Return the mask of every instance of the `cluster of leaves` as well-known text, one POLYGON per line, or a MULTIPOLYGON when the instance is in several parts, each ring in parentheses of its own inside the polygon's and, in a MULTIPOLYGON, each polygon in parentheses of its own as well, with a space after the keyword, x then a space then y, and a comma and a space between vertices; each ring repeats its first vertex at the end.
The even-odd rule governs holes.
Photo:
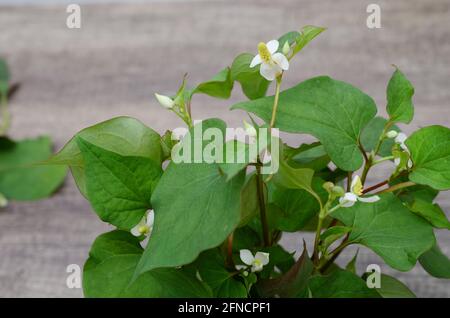
POLYGON ((10 83, 10 73, 6 61, 0 58, 0 109, 1 113, 0 118, 0 208, 6 206, 8 200, 17 200, 21 201, 36 200, 49 196, 61 185, 64 180, 67 173, 67 168, 62 166, 57 166, 41 165, 40 163, 48 159, 53 153, 51 139, 47 136, 42 136, 35 138, 15 141, 8 137, 8 130, 10 126, 11 118, 8 106, 8 101, 14 96, 20 85, 10 83))
MULTIPOLYGON (((450 278, 449 261, 437 245, 433 229, 450 229, 450 224, 440 207, 433 203, 438 191, 450 189, 450 129, 438 125, 420 128, 406 140, 407 152, 386 135, 390 130, 399 131, 398 123, 409 123, 413 117, 413 87, 403 73, 396 69, 387 87, 387 110, 389 118, 376 117, 377 109, 373 99, 352 85, 326 76, 315 77, 269 97, 265 96, 270 83, 260 75, 258 68, 249 68, 253 55, 244 53, 209 81, 200 84, 193 89, 186 89, 185 80, 169 107, 187 123, 190 131, 179 143, 194 142, 191 108, 192 97, 198 93, 220 98, 228 98, 236 81, 249 100, 231 106, 256 115, 268 125, 272 120, 280 131, 313 135, 319 141, 294 148, 281 143, 280 168, 270 176, 260 174, 262 163, 177 163, 171 160, 171 149, 177 142, 170 139, 170 133, 162 136, 136 119, 127 117, 115 118, 80 131, 48 163, 69 166, 79 188, 100 218, 118 229, 99 236, 93 244, 83 273, 83 288, 87 297, 343 297, 412 297, 412 292, 395 278, 382 274, 380 288, 370 289, 355 270, 356 256, 344 270, 334 263, 340 252, 351 244, 364 245, 380 256, 391 268, 407 272, 419 261, 427 272, 436 277, 450 278), (316 231, 315 250, 307 252, 306 246, 299 260, 278 244, 282 232, 316 231), (380 200, 370 203, 357 202, 349 208, 337 203, 343 195, 342 184, 350 192, 352 175, 363 166, 360 194, 378 194, 380 200), (235 268, 242 264, 240 250, 269 253, 269 262, 259 271, 250 272, 235 268), (375 185, 365 186, 366 176, 374 165, 395 160, 396 166, 390 178, 375 185), (154 210, 155 220, 148 243, 130 233, 150 209, 154 210), (274 105, 278 105, 276 121, 273 115, 274 105)), ((299 32, 290 32, 279 39, 290 59, 325 29, 308 25, 299 32)), ((202 129, 214 128, 224 131, 227 125, 221 120, 212 118, 202 121, 202 129)))

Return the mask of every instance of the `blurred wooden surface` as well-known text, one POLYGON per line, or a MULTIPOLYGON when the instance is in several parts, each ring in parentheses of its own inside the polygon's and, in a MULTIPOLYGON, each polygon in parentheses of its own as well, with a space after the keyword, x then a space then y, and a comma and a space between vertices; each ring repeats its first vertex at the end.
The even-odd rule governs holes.
MULTIPOLYGON (((416 88, 415 104, 416 115, 412 125, 403 128, 407 132, 432 123, 450 126, 450 0, 420 1, 416 0, 378 1, 382 9, 382 29, 372 30, 366 27, 366 6, 371 1, 313 1, 283 0, 272 1, 251 0, 247 1, 203 1, 116 5, 82 5, 82 29, 68 30, 65 25, 66 14, 64 5, 36 7, 0 7, 0 55, 9 59, 14 81, 22 82, 22 88, 10 107, 14 117, 11 134, 16 139, 48 134, 53 137, 58 149, 81 128, 118 115, 133 115, 160 132, 182 125, 176 118, 159 107, 153 97, 153 92, 174 93, 185 72, 189 72, 189 82, 193 85, 212 76, 242 51, 254 52, 259 41, 266 41, 307 24, 326 26, 328 30, 304 50, 292 63, 286 77, 285 88, 309 77, 324 74, 352 83, 375 98, 381 114, 384 114, 386 84, 393 70, 391 64, 396 64, 406 73, 416 88)), ((38 202, 14 203, 0 212, 0 297, 80 297, 83 291, 66 287, 66 265, 75 264, 82 266, 94 238, 109 228, 96 217, 69 177, 64 187, 52 198, 38 202)), ((450 297, 450 283, 429 277, 419 266, 409 273, 394 272, 382 264, 382 271, 401 277, 418 296, 450 297)), ((195 97, 193 104, 194 116, 199 119, 221 115, 232 127, 241 126, 240 117, 242 113, 229 111, 228 107, 243 97, 237 88, 229 101, 218 101, 202 96, 195 97)), ((359 260, 360 270, 370 263, 381 263, 379 257, 361 248, 359 260)), ((299 249, 301 236, 289 235, 282 240, 289 249, 299 249)), ((450 236, 448 231, 437 233, 444 251, 450 256, 450 236)), ((450 206, 450 196, 447 192, 440 195, 439 201, 448 212, 450 206)), ((302 136, 287 136, 291 143, 296 144, 306 139, 302 136)), ((338 260, 342 263, 351 258, 354 251, 349 251, 338 260)), ((377 180, 371 177, 369 184, 377 180)))

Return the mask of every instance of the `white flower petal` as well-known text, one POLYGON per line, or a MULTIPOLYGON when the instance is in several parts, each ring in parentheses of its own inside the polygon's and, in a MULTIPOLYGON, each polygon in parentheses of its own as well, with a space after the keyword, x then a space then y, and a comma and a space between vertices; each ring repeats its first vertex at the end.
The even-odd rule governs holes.
POLYGON ((253 264, 254 258, 254 257, 250 250, 246 249, 242 249, 241 251, 240 249, 240 258, 244 264, 251 265, 253 264))
POLYGON ((398 134, 395 138, 395 142, 400 144, 404 143, 407 138, 407 135, 403 133, 398 133, 398 134))
POLYGON ((154 211, 152 210, 150 210, 147 215, 146 225, 150 227, 152 227, 154 223, 154 211))
POLYGON ((351 185, 351 189, 353 189, 357 183, 360 178, 358 175, 354 175, 352 179, 351 185))
POLYGON ((162 95, 155 93, 155 96, 159 103, 165 108, 170 109, 173 107, 175 103, 174 102, 170 97, 162 95))
POLYGON ((255 255, 255 259, 261 261, 262 265, 267 265, 269 262, 269 253, 261 252, 257 252, 255 255))
POLYGON ((273 54, 278 50, 279 46, 279 42, 276 40, 272 40, 266 43, 267 48, 271 54, 273 54))
POLYGON ((283 70, 288 70, 289 68, 289 62, 285 55, 281 53, 275 53, 272 57, 273 61, 283 70))
POLYGON ((399 158, 395 158, 394 161, 395 166, 397 166, 401 163, 401 159, 399 158))
POLYGON ((281 68, 275 64, 272 64, 262 63, 260 69, 260 74, 265 78, 270 81, 273 81, 281 70, 281 68))
POLYGON ((258 53, 252 60, 250 64, 250 68, 252 68, 260 64, 261 64, 262 61, 260 56, 258 53))
POLYGON ((132 235, 137 237, 141 236, 141 234, 139 230, 140 226, 140 224, 137 225, 130 230, 132 231, 130 231, 132 235))
POLYGON ((258 272, 262 270, 263 269, 263 265, 261 264, 253 264, 251 268, 251 271, 254 272, 258 272))
POLYGON ((353 206, 358 199, 358 195, 357 197, 354 193, 348 192, 344 194, 344 196, 339 199, 339 201, 342 207, 349 207, 353 206))
POLYGON ((362 202, 368 203, 372 203, 380 200, 380 197, 376 195, 368 197, 359 197, 358 200, 362 202))

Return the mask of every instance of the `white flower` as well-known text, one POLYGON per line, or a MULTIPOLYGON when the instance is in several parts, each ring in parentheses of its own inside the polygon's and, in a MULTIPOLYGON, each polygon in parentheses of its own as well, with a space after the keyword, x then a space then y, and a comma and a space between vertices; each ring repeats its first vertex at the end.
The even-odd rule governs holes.
POLYGON ((369 197, 361 197, 363 193, 363 188, 361 180, 359 176, 355 175, 352 180, 351 187, 351 192, 348 192, 344 194, 344 196, 339 199, 340 205, 343 207, 350 207, 352 206, 358 201, 369 203, 377 201, 381 199, 377 195, 369 197))
POLYGON ((130 232, 135 236, 138 237, 142 235, 148 236, 151 234, 154 222, 154 214, 153 210, 149 210, 144 216, 138 224, 132 228, 130 232))
POLYGON ((241 249, 243 250, 240 250, 240 258, 245 265, 236 265, 236 269, 239 270, 245 269, 251 266, 251 272, 258 272, 262 270, 264 266, 268 264, 269 262, 269 253, 259 252, 257 252, 254 257, 250 250, 245 249, 241 249))
POLYGON ((272 40, 266 43, 262 42, 258 44, 258 53, 251 62, 250 67, 252 68, 260 64, 261 64, 260 70, 260 74, 265 78, 270 81, 272 81, 284 71, 289 70, 289 64, 288 60, 284 54, 280 53, 276 53, 280 43, 276 40, 272 40))
POLYGON ((390 130, 390 131, 386 133, 386 137, 392 139, 390 138, 394 138, 398 136, 398 132, 394 130, 390 130))
POLYGON ((172 109, 175 104, 174 99, 173 101, 170 97, 162 95, 155 93, 155 96, 158 101, 164 108, 168 109, 172 109))
POLYGON ((405 144, 406 138, 407 140, 407 135, 403 133, 398 133, 398 134, 395 138, 395 142, 400 145, 400 146, 403 150, 408 151, 408 149, 406 145, 405 144))

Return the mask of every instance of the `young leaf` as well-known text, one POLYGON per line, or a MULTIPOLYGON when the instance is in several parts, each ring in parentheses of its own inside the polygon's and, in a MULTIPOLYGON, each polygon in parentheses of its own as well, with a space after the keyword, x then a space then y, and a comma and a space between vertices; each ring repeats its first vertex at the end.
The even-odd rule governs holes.
POLYGON ((255 99, 260 98, 266 95, 267 90, 270 84, 270 82, 261 76, 259 71, 259 67, 250 68, 250 64, 254 56, 248 53, 243 53, 236 57, 232 64, 231 69, 231 79, 234 81, 238 81, 241 85, 243 93, 251 100, 255 99))
POLYGON ((129 230, 141 220, 147 210, 151 208, 150 199, 153 191, 162 173, 160 165, 151 159, 143 157, 129 156, 123 156, 96 146, 80 137, 77 137, 78 146, 82 154, 85 165, 85 180, 87 193, 87 197, 96 212, 102 220, 123 229, 129 230))
POLYGON ((320 236, 320 240, 324 250, 327 250, 330 245, 336 241, 341 238, 352 230, 352 228, 343 226, 335 226, 330 228, 329 228, 323 232, 320 236))
POLYGON ((398 69, 396 69, 391 78, 388 84, 387 91, 387 111, 390 117, 390 122, 399 122, 409 124, 413 118, 414 112, 412 98, 414 94, 414 88, 404 74, 398 69))
POLYGON ((2 137, 0 144, 0 191, 6 198, 16 200, 37 200, 51 195, 63 182, 67 173, 66 167, 54 166, 46 166, 39 164, 43 161, 48 159, 52 152, 52 145, 50 137, 39 137, 35 139, 27 139, 14 143, 2 137))
POLYGON ((409 176, 410 180, 417 183, 427 185, 438 190, 445 190, 450 189, 450 129, 439 125, 435 125, 422 128, 415 132, 406 140, 406 144, 411 153, 411 157, 414 165, 412 171, 409 176))
POLYGON ((296 169, 291 167, 285 162, 281 160, 278 172, 275 174, 273 179, 275 184, 285 188, 292 189, 302 189, 306 191, 312 195, 316 199, 319 204, 321 204, 321 199, 312 187, 312 183, 314 172, 314 170, 306 168, 302 168, 296 169))
POLYGON ((225 260, 218 249, 214 249, 203 252, 195 262, 196 267, 199 272, 201 278, 213 291, 214 297, 229 298, 243 298, 247 297, 247 291, 243 283, 235 278, 233 274, 228 271, 225 267, 225 260))
POLYGON ((379 293, 382 298, 416 298, 415 294, 404 284, 400 281, 395 278, 381 273, 380 288, 374 289, 379 293))
MULTIPOLYGON (((364 149, 368 152, 373 151, 388 121, 384 118, 376 116, 367 125, 364 129, 361 135, 361 143, 364 149)), ((378 155, 383 157, 388 156, 392 154, 392 148, 394 144, 394 139, 384 139, 379 150, 378 155)), ((400 130, 397 126, 393 125, 389 130, 393 130, 399 132, 400 130)))
POLYGON ((321 33, 326 30, 326 28, 313 26, 311 25, 307 25, 302 28, 299 35, 296 39, 296 44, 294 48, 293 53, 294 55, 298 53, 300 51, 310 42, 317 36, 321 33))
POLYGON ((129 117, 117 117, 84 129, 79 132, 55 155, 46 162, 52 164, 69 165, 75 180, 82 194, 86 197, 85 172, 85 166, 82 155, 78 146, 76 139, 80 137, 92 144, 96 146, 123 156, 134 156, 148 158, 160 164, 163 156, 160 137, 156 132, 136 119, 129 117))
POLYGON ((328 276, 314 276, 309 280, 308 286, 314 298, 378 298, 379 296, 377 292, 373 289, 368 288, 365 281, 351 272, 338 269, 333 271, 328 276))
MULTIPOLYGON (((360 90, 346 83, 323 76, 308 80, 280 93, 279 104, 275 126, 283 131, 295 133, 307 133, 311 134, 319 139, 335 164, 340 168, 347 171, 357 170, 363 162, 363 158, 358 146, 360 135, 363 128, 376 115, 376 107, 374 101, 360 90)), ((231 109, 242 109, 255 114, 267 122, 271 121, 274 97, 273 96, 236 104, 231 109)))
POLYGON ((440 278, 450 279, 450 260, 441 250, 436 243, 432 248, 420 256, 419 261, 423 268, 431 275, 435 277, 440 278))
POLYGON ((354 227, 349 237, 349 242, 361 244, 366 246, 382 257, 387 264, 396 269, 402 271, 408 271, 414 266, 419 256, 433 246, 435 240, 432 228, 428 222, 410 212, 401 202, 397 197, 389 193, 380 195, 380 200, 373 203, 357 203, 353 206, 349 208, 342 208, 332 213, 332 216, 343 222, 347 226, 354 227))
POLYGON ((438 204, 433 204, 421 199, 415 199, 413 203, 408 207, 412 212, 416 213, 425 219, 432 224, 435 228, 448 229, 450 230, 450 223, 447 218, 444 212, 438 204))
MULTIPOLYGON (((269 216, 273 221, 274 227, 280 230, 288 232, 295 232, 301 230, 318 214, 320 207, 315 197, 305 190, 299 189, 290 189, 273 185, 269 202, 271 203, 268 207, 268 212, 269 216)), ((323 181, 317 178, 314 178, 312 187, 322 198, 325 193, 322 187, 323 181)))
POLYGON ((206 82, 201 83, 194 89, 192 94, 199 93, 207 94, 207 95, 218 98, 227 99, 230 97, 233 86, 233 80, 231 79, 231 75, 230 68, 225 68, 217 74, 210 80, 206 82))

